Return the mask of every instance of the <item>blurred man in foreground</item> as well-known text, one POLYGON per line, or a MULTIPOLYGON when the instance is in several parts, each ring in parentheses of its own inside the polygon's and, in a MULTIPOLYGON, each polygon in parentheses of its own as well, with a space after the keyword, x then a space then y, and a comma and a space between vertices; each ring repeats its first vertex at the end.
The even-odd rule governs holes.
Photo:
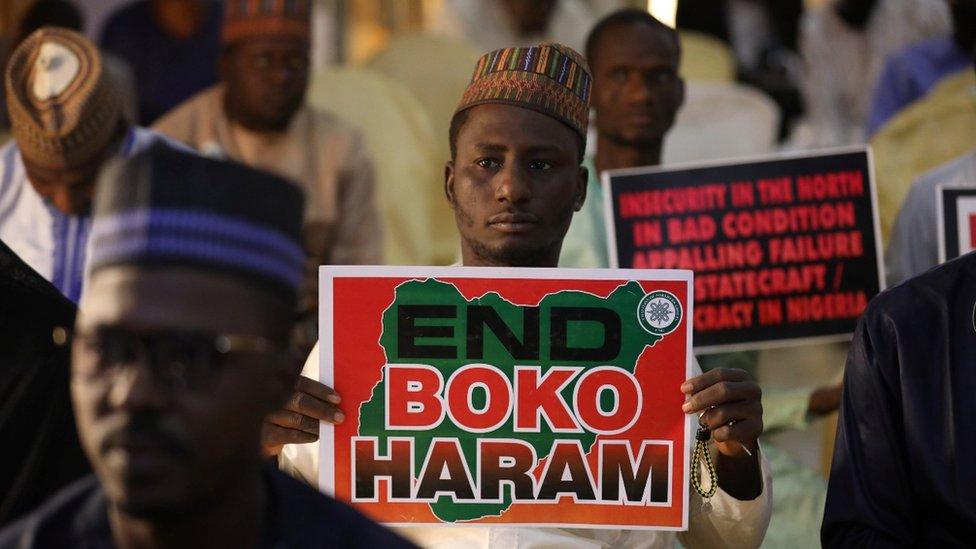
POLYGON ((294 363, 287 348, 290 323, 303 267, 300 237, 302 198, 300 191, 278 178, 233 164, 205 159, 165 147, 156 147, 111 170, 101 179, 95 203, 90 287, 86 292, 74 333, 71 390, 82 444, 98 477, 85 478, 0 535, 0 546, 39 547, 171 547, 213 545, 232 547, 282 546, 395 547, 409 544, 347 507, 292 480, 263 462, 259 442, 262 419, 282 404, 294 384, 294 363))
MULTIPOLYGON (((583 57, 565 46, 550 44, 528 48, 514 48, 488 53, 479 60, 472 82, 464 93, 451 124, 450 140, 452 156, 445 169, 445 194, 453 210, 461 238, 463 266, 556 267, 564 237, 572 219, 586 199, 587 169, 581 166, 585 144, 591 77, 583 57), (547 76, 556 65, 565 68, 555 79, 547 76)), ((682 409, 688 414, 705 412, 701 419, 713 431, 719 491, 711 500, 711 510, 703 513, 701 499, 693 495, 689 531, 676 535, 687 545, 757 547, 761 542, 769 520, 771 483, 758 450, 757 439, 763 430, 759 387, 741 370, 719 369, 686 381, 680 388, 689 397, 682 409)), ((591 547, 595 545, 668 547, 674 544, 676 534, 661 532, 579 529, 503 528, 457 528, 406 528, 402 532, 423 546, 492 547, 591 547)), ((311 483, 318 479, 317 445, 287 446, 282 456, 283 467, 311 483)), ((318 377, 318 352, 314 352, 302 373, 314 379, 318 377)))

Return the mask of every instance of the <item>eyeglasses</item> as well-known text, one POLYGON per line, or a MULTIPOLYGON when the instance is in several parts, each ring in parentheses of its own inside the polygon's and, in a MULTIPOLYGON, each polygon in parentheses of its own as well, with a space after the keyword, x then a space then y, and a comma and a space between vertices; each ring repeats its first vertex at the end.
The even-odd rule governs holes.
POLYGON ((114 328, 102 328, 90 333, 72 333, 68 328, 58 327, 53 330, 52 339, 57 346, 66 346, 73 340, 78 340, 84 352, 94 355, 93 359, 79 361, 75 371, 86 379, 92 380, 109 378, 145 358, 159 382, 174 390, 202 390, 211 387, 219 372, 227 365, 229 356, 237 354, 256 354, 260 355, 285 354, 290 352, 268 339, 257 336, 169 330, 144 333, 114 328))

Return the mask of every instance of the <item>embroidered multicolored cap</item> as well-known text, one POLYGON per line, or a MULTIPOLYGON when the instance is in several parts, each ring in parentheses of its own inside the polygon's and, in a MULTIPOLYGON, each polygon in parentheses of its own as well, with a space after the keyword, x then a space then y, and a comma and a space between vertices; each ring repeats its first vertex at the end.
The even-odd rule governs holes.
POLYGON ((566 124, 585 139, 588 123, 592 77, 584 57, 570 47, 553 43, 530 47, 518 47, 495 50, 482 56, 478 61, 472 78, 462 97, 454 115, 477 105, 493 103, 507 104, 531 109, 554 118, 566 124))
POLYGON ((114 162, 100 175, 93 204, 90 269, 93 276, 104 267, 119 265, 190 267, 234 276, 257 283, 257 287, 293 301, 302 280, 305 257, 300 241, 304 199, 300 189, 282 178, 235 163, 205 158, 161 143, 126 160, 114 162))
POLYGON ((258 36, 285 36, 310 41, 311 31, 311 0, 226 0, 225 5, 225 14, 222 32, 222 42, 227 45, 258 36))
POLYGON ((104 68, 97 48, 81 34, 64 28, 44 27, 31 34, 12 54, 5 75, 5 82, 12 134, 23 157, 34 164, 50 169, 65 169, 85 164, 100 154, 116 133, 121 115, 121 103, 117 91, 104 68))

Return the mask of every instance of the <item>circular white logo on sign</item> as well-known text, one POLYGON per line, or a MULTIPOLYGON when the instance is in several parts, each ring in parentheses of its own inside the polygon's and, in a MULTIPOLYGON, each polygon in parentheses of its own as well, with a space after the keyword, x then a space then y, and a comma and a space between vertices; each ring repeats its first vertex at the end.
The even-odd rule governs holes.
POLYGON ((657 335, 665 335, 675 330, 680 324, 683 313, 681 304, 677 297, 669 292, 660 290, 649 293, 642 298, 638 307, 638 319, 640 324, 647 332, 657 335))
POLYGON ((39 53, 35 63, 32 93, 36 99, 44 101, 58 96, 68 88, 79 74, 81 63, 77 55, 65 46, 56 42, 46 42, 41 45, 39 53))

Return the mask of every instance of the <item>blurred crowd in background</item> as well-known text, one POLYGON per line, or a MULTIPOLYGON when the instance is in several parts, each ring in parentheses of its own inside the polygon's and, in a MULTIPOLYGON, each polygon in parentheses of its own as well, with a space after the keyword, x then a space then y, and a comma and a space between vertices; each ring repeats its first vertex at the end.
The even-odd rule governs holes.
MULTIPOLYGON (((556 41, 582 52, 592 25, 609 13, 625 7, 646 9, 679 32, 681 47, 679 74, 685 81, 684 100, 664 138, 659 160, 662 165, 869 144, 872 148, 888 283, 893 285, 938 263, 931 191, 938 182, 976 183, 976 82, 973 69, 976 12, 970 3, 948 0, 316 0, 313 5, 310 54, 283 47, 260 55, 225 56, 224 3, 205 0, 5 0, 0 5, 0 63, 35 30, 48 24, 80 31, 99 46, 106 71, 116 85, 122 117, 130 124, 153 129, 208 156, 234 158, 300 182, 306 194, 303 242, 311 270, 317 264, 449 265, 458 260, 458 236, 453 215, 444 198, 444 162, 450 158, 448 136, 451 117, 480 54, 498 48, 556 41), (271 66, 286 69, 273 97, 262 95, 248 74, 271 66), (226 119, 250 119, 244 132, 226 119)), ((715 361, 747 367, 763 386, 767 450, 776 481, 774 516, 765 542, 771 547, 817 547, 847 345, 826 344, 761 351, 715 361)), ((78 300, 81 279, 41 260, 36 264, 21 256, 72 300, 78 300)), ((306 327, 299 343, 307 352, 316 339, 314 287, 309 287, 301 304, 306 327)), ((606 266, 582 253, 563 262, 574 267, 606 266)), ((11 121, 6 109, 0 109, 0 142, 9 139, 11 121)), ((13 208, 0 190, 0 223, 13 208)), ((588 152, 591 156, 598 140, 591 125, 588 152)))
MULTIPOLYGON (((393 199, 406 191, 439 201, 440 162, 447 154, 445 136, 454 102, 470 77, 470 67, 481 52, 509 45, 556 41, 580 50, 591 27, 601 17, 620 7, 646 7, 661 20, 678 26, 682 42, 681 75, 688 83, 687 97, 674 128, 667 134, 662 159, 664 164, 869 143, 875 148, 885 239, 913 178, 969 148, 943 143, 929 151, 924 127, 943 127, 938 114, 910 116, 924 105, 939 105, 964 92, 973 30, 969 21, 951 16, 953 8, 945 0, 650 0, 545 0, 536 2, 461 0, 316 0, 314 6, 307 104, 336 113, 363 133, 377 171, 379 202, 388 236, 382 255, 389 264, 445 264, 455 255, 453 225, 442 208, 431 209, 426 228, 396 212, 393 199), (418 192, 415 181, 432 182, 418 192)), ((45 23, 81 30, 102 48, 107 65, 123 91, 124 113, 132 120, 148 128, 188 98, 217 84, 221 3, 183 0, 140 2, 124 0, 80 0, 61 2, 6 0, 0 8, 0 54, 4 58, 33 29, 45 23)), ((963 131, 965 124, 953 122, 952 131, 963 131)))

